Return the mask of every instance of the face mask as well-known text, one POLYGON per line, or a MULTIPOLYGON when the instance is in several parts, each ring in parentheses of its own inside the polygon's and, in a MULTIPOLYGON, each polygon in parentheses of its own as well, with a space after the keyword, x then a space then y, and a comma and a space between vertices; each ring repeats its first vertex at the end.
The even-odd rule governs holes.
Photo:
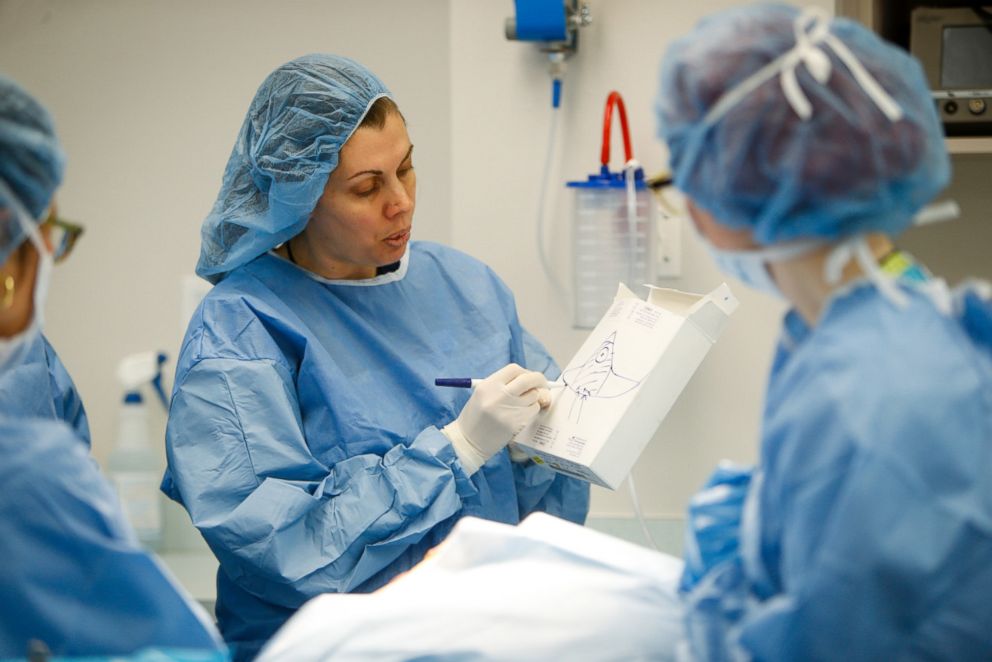
POLYGON ((41 332, 43 324, 44 308, 47 296, 53 262, 52 256, 44 245, 37 227, 32 225, 28 234, 29 239, 34 245, 39 257, 33 295, 33 311, 31 320, 25 329, 11 337, 4 338, 0 337, 0 372, 3 372, 22 363, 31 346, 41 332))
POLYGON ((785 244, 772 246, 756 250, 742 251, 731 251, 714 248, 707 240, 705 243, 718 267, 722 273, 737 279, 754 289, 781 299, 785 299, 768 268, 768 263, 788 260, 809 252, 823 243, 812 239, 785 244))

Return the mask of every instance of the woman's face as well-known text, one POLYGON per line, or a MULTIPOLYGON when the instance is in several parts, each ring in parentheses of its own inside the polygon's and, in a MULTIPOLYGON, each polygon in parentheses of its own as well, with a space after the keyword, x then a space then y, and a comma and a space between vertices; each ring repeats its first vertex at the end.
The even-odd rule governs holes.
POLYGON ((700 235, 714 247, 721 250, 734 251, 743 251, 761 248, 753 239, 753 231, 749 229, 737 229, 728 227, 717 221, 711 214, 700 207, 688 196, 686 196, 686 205, 690 218, 700 235))
MULTIPOLYGON (((337 168, 333 171, 302 235, 312 270, 329 278, 368 278, 375 275, 376 268, 396 262, 403 256, 409 241, 416 196, 416 177, 412 160, 412 146, 403 119, 397 114, 390 112, 382 129, 368 127, 358 129, 342 148, 337 168)), ((298 242, 294 242, 292 248, 296 254, 298 242)))

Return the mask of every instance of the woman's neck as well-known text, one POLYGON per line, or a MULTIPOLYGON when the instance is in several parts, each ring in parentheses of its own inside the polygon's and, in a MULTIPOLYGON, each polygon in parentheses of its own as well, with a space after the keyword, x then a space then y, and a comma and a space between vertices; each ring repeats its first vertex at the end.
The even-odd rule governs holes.
MULTIPOLYGON (((795 259, 771 264, 772 273, 781 291, 794 306, 799 314, 810 327, 815 326, 819 319, 827 302, 836 290, 865 275, 857 261, 852 259, 844 267, 839 281, 834 284, 827 283, 824 273, 826 261, 837 244, 831 243, 795 259)), ((866 236, 869 248, 875 259, 879 259, 891 251, 893 247, 891 240, 885 235, 875 233, 866 236)))
POLYGON ((274 250, 277 255, 308 271, 328 280, 356 280, 374 278, 377 273, 376 267, 347 264, 322 256, 319 251, 315 251, 305 235, 302 234, 292 238, 274 250))

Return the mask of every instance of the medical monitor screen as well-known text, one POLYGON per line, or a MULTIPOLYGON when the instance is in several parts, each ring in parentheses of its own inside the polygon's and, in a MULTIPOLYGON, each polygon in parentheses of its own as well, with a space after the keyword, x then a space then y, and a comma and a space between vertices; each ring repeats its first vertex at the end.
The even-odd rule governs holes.
POLYGON ((962 26, 944 27, 942 37, 941 89, 992 89, 992 25, 985 26, 962 26))

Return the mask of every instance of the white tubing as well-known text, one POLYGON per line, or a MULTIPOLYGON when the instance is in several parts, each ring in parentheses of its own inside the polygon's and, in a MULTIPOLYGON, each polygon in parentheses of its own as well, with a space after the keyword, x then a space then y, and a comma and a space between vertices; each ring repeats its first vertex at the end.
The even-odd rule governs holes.
MULTIPOLYGON (((564 305, 568 305, 568 298, 567 291, 555 273, 547 254, 545 242, 546 208, 548 201, 548 189, 551 184, 551 175, 556 151, 560 109, 552 106, 546 153, 539 194, 537 217, 537 236, 539 257, 543 270, 554 288, 555 293, 564 305)), ((550 196, 553 204, 555 196, 550 196)))
POLYGON ((632 472, 627 478, 627 482, 632 503, 636 516, 640 524, 647 541, 656 551, 661 551, 658 545, 649 531, 640 506, 635 484, 632 472))
POLYGON ((624 167, 627 209, 628 233, 628 286, 634 288, 639 284, 634 282, 636 277, 637 237, 637 206, 635 173, 640 164, 635 160, 631 158, 624 167))

